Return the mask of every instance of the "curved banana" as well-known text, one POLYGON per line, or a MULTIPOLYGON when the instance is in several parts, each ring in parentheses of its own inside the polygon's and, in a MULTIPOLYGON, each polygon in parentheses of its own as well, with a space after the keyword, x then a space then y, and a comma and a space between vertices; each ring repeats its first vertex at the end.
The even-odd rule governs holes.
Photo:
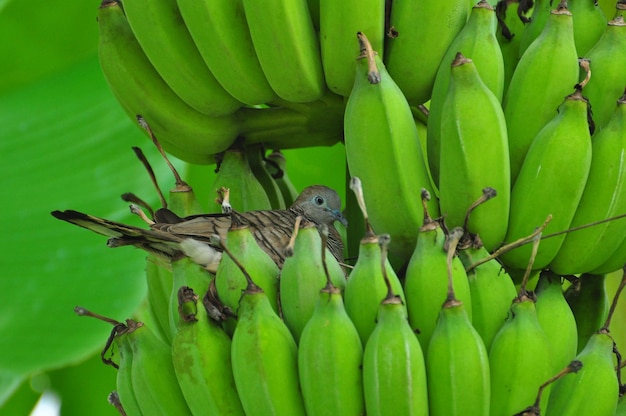
POLYGON ((253 44, 262 69, 270 85, 276 94, 284 100, 299 103, 315 101, 321 98, 325 90, 324 76, 321 62, 319 42, 310 14, 306 0, 287 1, 283 0, 270 0, 262 2, 255 0, 243 0, 245 14, 253 44))
MULTIPOLYGON (((388 291, 387 296, 380 302, 376 325, 365 345, 363 360, 363 386, 367 414, 372 416, 387 415, 406 415, 410 414, 423 415, 428 414, 428 400, 426 370, 423 350, 406 318, 406 309, 400 296, 395 295, 390 281, 386 279, 388 291)), ((382 262, 386 257, 386 251, 381 256, 379 266, 384 277, 382 262)), ((383 251, 387 249, 383 245, 383 251)))
MULTIPOLYGON (((381 59, 372 49, 366 37, 361 33, 358 37, 361 48, 355 85, 347 102, 344 119, 344 136, 347 162, 351 176, 361 178, 367 206, 371 209, 370 221, 375 230, 380 230, 391 235, 390 262, 397 268, 407 261, 415 244, 417 232, 423 219, 423 210, 417 190, 424 188, 434 195, 424 157, 421 150, 414 120, 406 98, 385 69, 381 59)), ((435 200, 429 202, 429 210, 435 216, 438 212, 435 200)))
POLYGON ((172 360, 179 386, 193 415, 245 415, 238 396, 231 368, 231 340, 218 324, 210 319, 203 307, 196 308, 197 297, 191 289, 182 285, 179 301, 191 303, 193 308, 193 317, 181 316, 178 325, 178 330, 174 336, 171 351, 172 360))
POLYGON ((608 22, 604 33, 592 49, 585 55, 591 63, 592 76, 585 88, 585 94, 592 106, 594 118, 598 129, 602 129, 607 125, 615 109, 615 100, 623 94, 626 83, 626 76, 622 70, 626 65, 626 24, 624 16, 619 16, 608 22))
POLYGON ((483 340, 486 347, 490 347, 494 337, 508 316, 512 300, 516 297, 516 289, 511 277, 495 258, 468 270, 475 263, 488 257, 489 253, 483 246, 479 247, 469 247, 465 249, 459 250, 459 258, 465 267, 469 283, 472 315, 472 324, 483 340))
MULTIPOLYGON (((404 292, 406 297, 409 323, 416 332, 423 350, 427 349, 439 315, 442 305, 445 301, 448 287, 447 272, 447 255, 444 247, 446 236, 439 222, 430 218, 426 204, 427 195, 423 192, 422 197, 425 214, 423 224, 418 233, 416 244, 406 270, 404 282, 404 292)), ((472 307, 469 283, 463 265, 457 256, 452 261, 452 277, 456 294, 459 300, 463 303, 471 320, 472 307)))
POLYGON ((163 341, 170 344, 172 340, 172 336, 175 331, 171 326, 170 300, 173 284, 173 274, 170 262, 151 253, 146 256, 146 285, 147 283, 146 313, 150 316, 149 320, 152 324, 153 332, 163 341))
POLYGON ((447 256, 448 292, 446 299, 442 306, 427 349, 426 358, 427 377, 429 381, 428 388, 429 414, 433 416, 464 415, 489 416, 490 399, 490 374, 488 353, 484 342, 472 324, 464 303, 456 299, 452 265, 458 241, 463 232, 458 229, 459 233, 449 241, 447 256))
MULTIPOLYGON (((362 190, 362 186, 359 178, 351 178, 350 185, 365 219, 365 234, 360 241, 357 260, 347 279, 344 295, 345 308, 358 331, 361 341, 364 346, 375 327, 381 303, 387 294, 387 287, 381 266, 381 250, 379 246, 379 237, 375 235, 370 225, 362 190)), ((392 288, 393 293, 400 298, 406 315, 406 302, 401 282, 388 260, 385 258, 385 271, 392 288)))
POLYGON ((503 105, 509 139, 511 178, 513 182, 518 175, 527 152, 535 136, 554 116, 554 111, 577 82, 579 74, 578 59, 573 34, 572 16, 568 9, 561 6, 551 12, 545 28, 522 55, 511 79, 503 105))
MULTIPOLYGON (((591 164, 591 142, 588 119, 588 103, 578 89, 565 98, 558 109, 558 113, 538 134, 530 147, 511 192, 511 209, 506 241, 510 242, 531 234, 534 228, 542 224, 550 213, 553 217, 545 229, 546 233, 562 231, 569 227, 583 192, 591 164)), ((560 235, 542 241, 534 265, 535 269, 545 268, 556 255, 566 235, 560 235)), ((500 259, 506 266, 519 269, 525 269, 531 248, 527 244, 500 255, 500 259)))
POLYGON ((606 275, 596 275, 584 273, 566 290, 564 295, 576 319, 578 336, 578 352, 580 352, 587 343, 592 335, 598 331, 606 320, 609 312, 609 300, 605 285, 606 275))
MULTIPOLYGON (((147 2, 139 0, 124 0, 123 5, 124 11, 133 32, 142 49, 156 70, 163 79, 180 98, 196 110, 210 116, 222 116, 231 114, 241 107, 242 103, 233 98, 219 83, 206 65, 186 27, 175 0, 163 0, 156 2, 147 2)), ((145 95, 140 99, 147 100, 145 95)))
POLYGON ((596 1, 578 0, 568 0, 567 3, 573 17, 574 36, 576 47, 579 57, 587 57, 589 51, 596 43, 604 32, 607 24, 607 19, 602 9, 596 1))
POLYGON ((626 263, 626 236, 624 238, 617 248, 611 255, 602 265, 595 269, 590 272, 590 273, 599 275, 616 271, 622 268, 626 263))
POLYGON ((354 33, 361 32, 367 34, 373 48, 382 54, 385 36, 385 0, 348 1, 320 0, 319 9, 320 14, 319 33, 322 63, 327 87, 334 93, 348 97, 354 85, 356 62, 354 57, 358 55, 358 46, 354 41, 354 33))
POLYGON ((189 414, 190 411, 178 383, 172 361, 170 346, 164 343, 157 338, 151 329, 139 322, 127 320, 128 330, 125 335, 128 339, 132 349, 132 363, 131 376, 135 396, 143 414, 189 414))
MULTIPOLYGON (((381 301, 385 298, 387 288, 382 277, 380 250, 378 243, 378 236, 371 234, 366 234, 361 240, 357 261, 347 279, 344 297, 345 309, 359 332, 361 340, 364 345, 376 326, 376 319, 381 301)), ((402 305, 406 303, 401 283, 391 265, 387 260, 386 265, 387 271, 393 290, 402 300, 402 305)))
POLYGON ((451 0, 444 2, 429 0, 419 2, 408 0, 393 0, 388 24, 395 35, 386 39, 384 61, 388 71, 403 93, 408 101, 414 104, 423 104, 430 98, 437 70, 447 49, 464 26, 470 13, 470 3, 466 0, 451 0))
MULTIPOLYGON (((624 157, 626 151, 626 94, 618 102, 613 115, 606 127, 596 132, 592 138, 592 155, 590 171, 585 188, 570 226, 573 228, 626 213, 626 161, 624 157)), ((567 234, 556 256, 550 263, 550 268, 558 274, 576 274, 594 271, 609 259, 613 253, 622 253, 616 251, 626 232, 626 221, 622 219, 571 232, 567 234)), ((615 265, 609 272, 621 267, 624 263, 615 265)), ((621 257, 626 261, 626 255, 621 257)))
POLYGON ((238 128, 233 117, 210 117, 195 110, 181 100, 161 78, 145 55, 130 28, 118 1, 105 0, 98 11, 99 41, 98 53, 101 67, 105 77, 113 93, 129 116, 134 119, 139 113, 148 122, 165 149, 177 157, 192 163, 210 164, 214 162, 211 155, 227 149, 238 134, 238 128))
POLYGON ((510 194, 511 185, 507 129, 501 105, 497 98, 482 81, 472 60, 458 52, 452 64, 449 89, 442 107, 441 129, 439 191, 440 212, 446 217, 446 225, 451 228, 459 226, 467 227, 468 232, 479 235, 485 247, 490 251, 500 246, 504 239, 509 220, 510 194), (489 187, 497 190, 497 196, 474 210, 466 222, 466 212, 475 200, 482 195, 484 189, 489 187))
POLYGON ((170 316, 170 326, 172 333, 172 343, 180 329, 180 318, 179 291, 181 287, 188 287, 196 293, 203 295, 207 292, 210 283, 213 277, 204 267, 195 263, 190 257, 184 256, 178 259, 173 259, 171 263, 172 273, 172 286, 171 295, 169 300, 170 316))
POLYGON ((246 415, 302 415, 306 414, 300 387, 297 364, 298 354, 296 342, 285 324, 275 312, 266 293, 248 279, 248 286, 243 292, 240 303, 238 320, 232 339, 231 357, 233 374, 239 397, 246 415))
POLYGON ((535 306, 539 323, 547 337, 551 348, 551 355, 553 363, 553 369, 555 373, 562 369, 575 358, 578 351, 578 333, 576 320, 572 311, 564 296, 560 276, 550 271, 542 271, 535 289, 537 297, 535 306))
POLYGON ((231 1, 227 0, 214 1, 210 0, 177 0, 178 7, 184 21, 185 25, 193 39, 198 50, 211 72, 227 92, 240 102, 250 105, 264 104, 273 101, 276 97, 262 70, 252 42, 243 8, 242 0, 231 1))
POLYGON ((251 167, 251 162, 248 155, 243 149, 237 148, 230 148, 224 152, 218 165, 218 170, 210 189, 219 190, 222 188, 230 189, 230 204, 236 211, 243 212, 254 210, 268 210, 272 208, 270 200, 263 186, 255 176, 251 167))
MULTIPOLYGON (((253 275, 257 283, 261 287, 274 311, 278 312, 278 289, 279 285, 278 278, 280 270, 276 264, 271 258, 258 244, 249 228, 245 226, 232 226, 227 235, 228 247, 247 268, 249 273, 253 275)), ((245 276, 230 256, 222 256, 215 275, 215 284, 220 301, 236 313, 240 305, 243 290, 248 286, 245 276)))
MULTIPOLYGON (((298 348, 298 368, 304 404, 308 415, 364 415, 365 406, 363 392, 362 371, 363 347, 357 330, 347 313, 343 303, 341 290, 333 285, 324 257, 333 257, 322 254, 322 261, 326 279, 326 285, 319 293, 314 311, 301 333, 298 348)), ((326 235, 321 240, 321 248, 326 246, 326 235)))
MULTIPOLYGON (((549 342, 538 321, 534 301, 526 296, 520 296, 513 301, 510 317, 502 326, 494 338, 489 351, 489 359, 491 379, 491 392, 490 415, 512 415, 524 409, 528 403, 533 403, 538 389, 553 373, 553 366, 549 342)), ((540 408, 545 410, 550 394, 549 387, 544 390, 541 400, 540 408)))
MULTIPOLYGON (((301 225, 294 240, 293 255, 286 258, 280 273, 279 290, 281 310, 284 321, 298 343, 307 323, 313 314, 317 303, 319 291, 324 288, 326 281, 324 267, 328 267, 333 285, 343 290, 346 284, 345 274, 333 255, 326 255, 326 266, 321 262, 322 254, 321 238, 317 227, 311 223, 306 223, 301 225)), ((329 253, 327 248, 325 253, 329 253)))
POLYGON ((132 416, 141 416, 142 412, 136 397, 132 383, 132 365, 133 353, 131 345, 124 333, 127 327, 123 326, 124 329, 119 330, 114 338, 120 354, 116 377, 116 390, 122 406, 127 415, 132 416))
POLYGON ((472 9, 467 23, 453 41, 445 54, 437 71, 430 102, 427 127, 427 155, 431 174, 436 185, 439 183, 439 149, 440 151, 442 107, 448 92, 448 88, 450 81, 450 65, 458 51, 472 60, 482 80, 501 102, 504 85, 504 62, 500 46, 496 38, 497 23, 495 11, 486 0, 480 0, 472 9))
POLYGON ((575 358, 583 364, 581 369, 575 374, 570 375, 559 380, 555 383, 552 389, 549 402, 545 414, 568 416, 587 414, 613 416, 615 414, 619 396, 619 386, 617 377, 615 372, 613 350, 614 342, 607 329, 603 329, 593 335, 586 344, 584 348, 575 358))

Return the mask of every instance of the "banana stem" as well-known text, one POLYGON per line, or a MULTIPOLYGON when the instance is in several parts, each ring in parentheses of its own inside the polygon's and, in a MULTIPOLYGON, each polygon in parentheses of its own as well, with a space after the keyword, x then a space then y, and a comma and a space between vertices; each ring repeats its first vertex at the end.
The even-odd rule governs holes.
POLYGON ((623 275, 620 284, 617 289, 612 301, 607 317, 602 329, 608 332, 609 330, 610 323, 616 309, 618 301, 622 291, 626 286, 626 266, 624 266, 623 271, 623 275))
MULTIPOLYGON (((165 161, 173 175, 175 179, 175 192, 187 192, 191 191, 191 187, 183 180, 174 166, 173 166, 155 135, 149 125, 141 115, 136 116, 139 126, 146 130, 150 138, 157 149, 165 161)), ((156 185, 156 181, 154 181, 155 186, 158 188, 158 185, 156 185)))
POLYGON ((456 227, 447 235, 444 247, 447 251, 447 265, 448 285, 448 289, 447 298, 444 305, 448 305, 459 304, 460 302, 456 299, 454 290, 453 281, 452 261, 455 254, 457 246, 464 233, 464 229, 460 227, 456 227))
POLYGON ((320 233, 321 239, 321 258, 322 264, 326 279, 326 286, 322 290, 322 292, 327 293, 340 293, 340 291, 332 282, 328 268, 326 260, 326 250, 328 239, 329 230, 327 224, 320 224, 318 229, 320 233))
POLYGON ((528 282, 536 256, 541 239, 541 232, 533 238, 533 243, 530 257, 520 286, 519 298, 527 297, 528 293, 526 290, 526 286, 528 282))
POLYGON ((365 238, 376 236, 369 219, 366 206, 364 199, 363 191, 361 182, 360 178, 356 177, 352 177, 349 184, 350 188, 354 193, 359 207, 364 217, 366 232, 365 238))
POLYGON ((389 234, 383 234, 378 237, 379 245, 381 249, 381 269, 387 290, 387 294, 381 303, 385 304, 389 304, 401 302, 400 296, 394 294, 389 277, 387 271, 386 264, 388 256, 388 247, 390 243, 391 238, 389 234))
MULTIPOLYGON (((162 208, 167 208, 167 201, 162 192, 157 182, 155 173, 142 150, 138 147, 132 147, 132 149, 139 160, 142 164, 146 170, 152 183, 156 190, 160 200, 162 208)), ((153 215, 152 209, 150 209, 152 217, 153 215)), ((140 204, 142 206, 146 205, 140 204)))
POLYGON ((504 253, 533 241, 537 235, 540 235, 551 220, 553 215, 548 215, 548 216, 542 225, 539 227, 531 234, 529 236, 523 237, 511 243, 505 245, 499 248, 491 254, 482 259, 477 261, 466 268, 466 272, 469 272, 479 266, 499 256, 504 253))

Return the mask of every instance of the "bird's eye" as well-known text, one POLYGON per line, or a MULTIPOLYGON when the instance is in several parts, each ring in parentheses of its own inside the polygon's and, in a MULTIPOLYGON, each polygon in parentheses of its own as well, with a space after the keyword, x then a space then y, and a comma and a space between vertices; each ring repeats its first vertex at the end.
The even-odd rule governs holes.
POLYGON ((316 196, 314 199, 314 201, 316 204, 320 206, 324 204, 324 198, 320 197, 321 196, 316 196))

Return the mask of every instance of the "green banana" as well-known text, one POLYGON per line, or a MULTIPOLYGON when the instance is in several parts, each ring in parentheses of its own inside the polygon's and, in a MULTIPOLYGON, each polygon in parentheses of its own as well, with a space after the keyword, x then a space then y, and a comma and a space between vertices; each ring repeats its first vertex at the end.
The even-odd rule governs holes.
POLYGON ((614 252, 611 255, 602 265, 590 272, 593 274, 603 274, 608 273, 619 270, 621 268, 626 264, 626 237, 625 237, 614 252))
MULTIPOLYGON (((445 243, 446 237, 439 221, 432 219, 426 206, 426 202, 430 195, 422 190, 422 199, 424 206, 424 216, 423 225, 418 232, 416 244, 406 270, 404 282, 404 291, 406 298, 409 322, 414 330, 419 331, 417 336, 423 349, 427 350, 442 305, 445 300, 448 286, 445 243)), ((464 303, 467 313, 471 318, 471 297, 468 279, 460 259, 456 256, 452 261, 452 270, 455 290, 460 301, 464 303)))
POLYGON ((502 108, 497 98, 482 81, 474 62, 459 52, 452 63, 449 89, 442 107, 441 129, 439 191, 440 209, 446 218, 446 224, 450 227, 465 226, 468 232, 479 235, 486 248, 491 251, 501 245, 504 239, 509 219, 510 197, 511 186, 507 129, 502 108), (487 186, 497 190, 497 197, 473 211, 468 222, 465 217, 467 209, 482 193, 487 186))
POLYGON ((172 333, 172 343, 179 329, 180 320, 179 305, 179 290, 182 286, 191 288, 195 292, 201 294, 205 294, 209 287, 210 282, 213 280, 213 276, 202 266, 196 263, 189 257, 184 256, 178 259, 173 259, 171 263, 172 273, 172 288, 169 301, 170 315, 170 326, 172 333))
MULTIPOLYGON (((585 188, 570 226, 573 228, 626 213, 626 162, 623 157, 626 151, 626 93, 618 102, 613 116, 605 128, 596 132, 592 138, 592 155, 590 171, 585 188)), ((609 259, 616 251, 626 232, 626 221, 622 219, 571 232, 567 234, 556 256, 550 264, 550 268, 558 274, 576 274, 594 271, 609 259)), ((624 264, 615 264, 615 270, 624 264)))
POLYGON ((406 317, 406 310, 402 298, 394 293, 392 284, 388 274, 386 254, 386 242, 383 238, 379 266, 388 291, 387 295, 380 303, 375 327, 365 345, 363 360, 363 386, 367 414, 372 416, 387 415, 428 414, 428 400, 426 371, 423 351, 406 317))
POLYGON ((242 103, 233 98, 219 83, 206 65, 186 27, 175 0, 164 0, 157 2, 147 2, 139 0, 123 0, 123 9, 133 32, 142 49, 156 70, 164 80, 179 97, 197 111, 212 116, 222 116, 231 114, 241 107, 242 103))
POLYGON ((253 44, 262 69, 270 85, 274 91, 281 99, 298 103, 315 101, 321 98, 325 90, 323 70, 320 55, 319 41, 305 0, 288 1, 284 0, 271 0, 260 2, 253 0, 243 0, 245 14, 253 44))
POLYGON ((547 414, 561 415, 565 416, 582 414, 605 415, 610 416, 615 415, 620 395, 623 388, 615 370, 614 351, 618 359, 618 367, 620 357, 616 349, 615 342, 609 331, 610 324, 620 295, 626 285, 626 275, 624 275, 615 293, 609 313, 600 329, 593 333, 584 347, 576 357, 583 365, 581 370, 575 375, 559 380, 554 386, 547 410, 547 414))
POLYGON ((133 353, 131 345, 128 339, 124 334, 128 328, 122 324, 114 328, 115 336, 115 341, 120 355, 119 360, 116 377, 116 390, 122 406, 126 414, 130 416, 141 416, 142 412, 136 397, 132 383, 132 365, 133 353))
POLYGON ((131 377, 135 396, 143 414, 189 414, 189 409, 178 384, 171 357, 171 348, 156 337, 152 330, 141 323, 131 320, 127 320, 128 330, 125 334, 132 349, 132 362, 131 377))
POLYGON ((242 149, 234 147, 224 152, 218 165, 218 170, 212 184, 211 189, 220 190, 222 187, 230 189, 230 203, 233 208, 238 211, 243 212, 255 210, 267 210, 272 208, 270 200, 263 186, 254 174, 251 166, 251 162, 247 153, 242 149))
POLYGON ((437 70, 430 102, 427 127, 427 153, 430 170, 435 184, 438 185, 439 171, 439 155, 441 136, 441 121, 443 114, 442 107, 446 97, 450 80, 450 65, 458 51, 472 60, 482 80, 501 102, 504 85, 504 63, 501 50, 496 37, 496 28, 497 23, 495 11, 486 0, 480 0, 472 9, 467 23, 454 40, 441 60, 441 64, 437 70))
MULTIPOLYGON (((234 222, 227 234, 227 239, 230 249, 241 262, 245 263, 266 295, 273 310, 278 312, 278 289, 279 285, 278 278, 280 271, 277 265, 265 251, 259 246, 250 229, 246 226, 239 226, 234 222)), ((240 305, 242 292, 246 288, 247 284, 245 276, 230 256, 222 256, 215 275, 215 285, 220 301, 226 306, 236 313, 240 305)))
POLYGON ((546 27, 522 55, 512 76, 503 104, 509 140, 511 179, 515 181, 528 150, 535 136, 554 117, 554 111, 578 80, 579 71, 577 54, 573 35, 572 15, 562 3, 557 9, 551 11, 546 27))
MULTIPOLYGON (((423 215, 423 209, 416 195, 416 189, 425 188, 433 194, 425 159, 420 146, 414 119, 406 98, 390 76, 380 58, 372 49, 365 35, 359 32, 358 38, 362 53, 357 62, 357 74, 354 87, 346 105, 344 120, 344 136, 347 161, 351 176, 359 177, 362 181, 367 205, 371 210, 370 219, 374 229, 383 230, 391 235, 390 263, 399 268, 410 256, 423 215)), ((435 216, 438 212, 437 201, 430 200, 429 209, 435 216)))
POLYGON ((592 76, 585 88, 585 94, 591 103, 595 122, 599 129, 603 129, 609 122, 615 109, 615 100, 623 94, 626 83, 626 76, 622 70, 626 65, 626 24, 624 16, 619 16, 608 22, 604 33, 592 49, 585 55, 591 62, 592 76))
MULTIPOLYGON (((512 303, 509 317, 504 323, 494 338, 489 351, 489 357, 491 380, 491 396, 490 415, 506 415, 521 411, 529 403, 533 403, 536 393, 553 372, 553 363, 549 341, 539 322, 536 311, 534 294, 526 289, 531 276, 541 240, 541 231, 532 238, 532 248, 519 289, 519 293, 512 303)), ((536 406, 544 410, 549 400, 550 386, 546 386, 541 393, 541 400, 536 406)))
MULTIPOLYGON (((360 242, 358 257, 353 269, 349 273, 346 284, 344 296, 345 308, 358 331, 361 341, 365 345, 376 324, 376 318, 380 311, 381 302, 387 293, 387 286, 381 270, 381 251, 379 247, 379 237, 372 231, 364 201, 361 183, 359 178, 353 177, 350 185, 362 210, 365 221, 366 232, 360 242)), ((385 271, 389 280, 394 294, 400 298, 406 315, 405 298, 401 282, 387 259, 385 259, 385 271)))
POLYGON ((286 160, 284 154, 279 150, 274 150, 266 156, 266 166, 279 188, 286 206, 287 207, 291 206, 296 199, 299 193, 287 174, 286 165, 286 160))
POLYGON ((243 290, 238 311, 238 320, 232 337, 231 352, 231 363, 237 391, 246 415, 306 415, 300 387, 298 372, 297 345, 289 330, 273 308, 270 302, 270 297, 258 286, 253 281, 241 262, 233 256, 228 246, 223 246, 228 257, 239 267, 247 282, 247 287, 243 290))
POLYGON ((605 30, 607 23, 607 19, 602 9, 595 0, 568 0, 568 5, 573 17, 574 36, 577 52, 580 57, 586 57, 591 48, 595 45, 605 30))
POLYGON ((171 350, 172 360, 178 383, 190 409, 192 415, 245 415, 238 396, 231 368, 231 340, 218 324, 209 318, 203 307, 197 308, 197 296, 190 287, 182 286, 179 290, 179 311, 185 303, 190 304, 193 314, 189 316, 181 315, 178 325, 178 330, 174 336, 171 350))
POLYGON ((564 295, 576 319, 578 335, 578 353, 586 345, 592 335, 600 328, 607 318, 609 311, 609 300, 605 285, 606 275, 596 275, 584 273, 566 290, 564 295))
POLYGON ((219 117, 209 117, 193 109, 178 97, 163 80, 155 70, 138 43, 124 15, 119 2, 111 0, 104 0, 98 11, 99 43, 98 51, 100 64, 105 77, 113 93, 129 116, 134 119, 138 113, 148 122, 168 152, 186 161, 204 164, 213 163, 212 154, 225 150, 234 140, 238 133, 238 127, 233 116, 219 117))
POLYGON ((463 415, 489 415, 490 395, 490 373, 487 349, 481 337, 472 324, 464 303, 456 299, 452 264, 458 241, 464 232, 461 228, 451 231, 447 254, 448 294, 442 306, 427 349, 426 360, 428 387, 429 414, 434 416, 463 415))
POLYGON ((301 333, 298 346, 298 368, 301 388, 307 415, 363 415, 365 408, 361 367, 363 356, 363 347, 357 330, 347 313, 343 303, 341 289, 333 285, 326 261, 327 229, 323 229, 320 249, 326 284, 319 292, 314 311, 301 333))
POLYGON ((574 359, 578 351, 578 334, 576 320, 572 311, 563 294, 561 276, 549 271, 542 271, 539 278, 535 291, 537 298, 535 306, 539 323, 547 337, 550 345, 554 372, 559 371, 574 359))
MULTIPOLYGON (((326 283, 326 278, 324 272, 324 267, 328 267, 333 285, 344 291, 346 284, 344 271, 332 255, 326 255, 326 266, 320 261, 322 257, 321 239, 318 228, 312 223, 303 223, 300 227, 296 226, 297 234, 293 240, 293 255, 286 258, 280 273, 279 288, 280 302, 283 319, 297 342, 298 342, 307 323, 313 314, 318 300, 317 296, 326 283)), ((329 254, 327 247, 324 251, 329 254)))
POLYGON ((422 104, 429 100, 438 67, 448 48, 465 24, 470 13, 470 5, 467 0, 450 0, 443 2, 430 0, 424 1, 394 0, 392 4, 389 23, 394 35, 386 39, 384 61, 391 76, 404 94, 407 100, 413 104, 422 104))
POLYGON ((367 34, 373 48, 382 54, 385 35, 385 0, 349 1, 320 0, 319 10, 320 14, 319 33, 322 62, 326 83, 331 91, 345 97, 349 96, 354 84, 355 74, 355 63, 354 56, 358 56, 358 46, 354 41, 354 34, 360 31, 367 34))
MULTIPOLYGON (((528 403, 532 403, 538 388, 553 372, 553 366, 550 354, 550 344, 538 321, 534 301, 526 296, 520 296, 513 301, 510 317, 502 326, 494 338, 489 351, 489 357, 491 380, 491 394, 490 415, 510 415, 523 409, 528 403)), ((545 409, 549 399, 549 391, 543 391, 540 408, 545 409)))
POLYGON ((144 306, 146 310, 140 317, 143 321, 150 323, 157 337, 168 344, 171 344, 173 331, 170 326, 170 298, 173 285, 173 275, 170 262, 153 254, 146 255, 146 269, 145 267, 147 290, 147 295, 144 306))
POLYGON ((246 147, 246 153, 252 173, 257 180, 262 186, 270 203, 271 209, 284 209, 286 208, 282 193, 277 182, 275 180, 270 173, 265 162, 265 151, 263 146, 256 145, 246 147))
MULTIPOLYGON (((529 149, 511 192, 511 209, 506 241, 510 242, 531 233, 533 229, 543 223, 548 214, 554 216, 546 228, 546 232, 559 232, 568 228, 574 216, 588 177, 591 161, 591 142, 588 119, 588 103, 577 86, 575 92, 566 97, 558 109, 558 113, 537 135, 529 149)), ((534 264, 535 269, 541 269, 548 265, 556 255, 566 235, 559 235, 542 242, 534 264)), ((502 254, 499 259, 508 267, 523 269, 527 261, 530 248, 525 245, 502 254)))
POLYGON ((482 246, 478 245, 459 250, 459 258, 465 268, 468 277, 471 302, 472 318, 472 325, 481 336, 486 347, 490 347, 494 337, 507 318, 511 303, 516 296, 516 289, 511 277, 497 260, 493 258, 478 266, 472 267, 476 262, 488 258, 489 252, 482 246))
POLYGON ((263 104, 273 101, 276 97, 262 70, 252 42, 243 8, 242 0, 231 1, 193 0, 177 0, 177 4, 185 24, 199 52, 209 69, 225 90, 237 100, 248 105, 256 105, 263 104))
POLYGON ((582 368, 575 374, 557 381, 552 388, 549 402, 546 410, 546 414, 567 416, 571 415, 590 414, 601 416, 614 416, 619 398, 619 387, 614 368, 613 349, 614 343, 607 330, 601 330, 590 338, 585 347, 575 358, 583 363, 582 368))

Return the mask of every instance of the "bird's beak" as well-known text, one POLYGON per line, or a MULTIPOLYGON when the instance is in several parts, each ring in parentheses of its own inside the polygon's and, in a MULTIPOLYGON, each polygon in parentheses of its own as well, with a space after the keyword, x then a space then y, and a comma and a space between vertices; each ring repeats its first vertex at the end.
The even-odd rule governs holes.
POLYGON ((338 221, 340 222, 346 227, 348 226, 348 222, 347 220, 339 210, 333 210, 332 213, 333 217, 338 221))

